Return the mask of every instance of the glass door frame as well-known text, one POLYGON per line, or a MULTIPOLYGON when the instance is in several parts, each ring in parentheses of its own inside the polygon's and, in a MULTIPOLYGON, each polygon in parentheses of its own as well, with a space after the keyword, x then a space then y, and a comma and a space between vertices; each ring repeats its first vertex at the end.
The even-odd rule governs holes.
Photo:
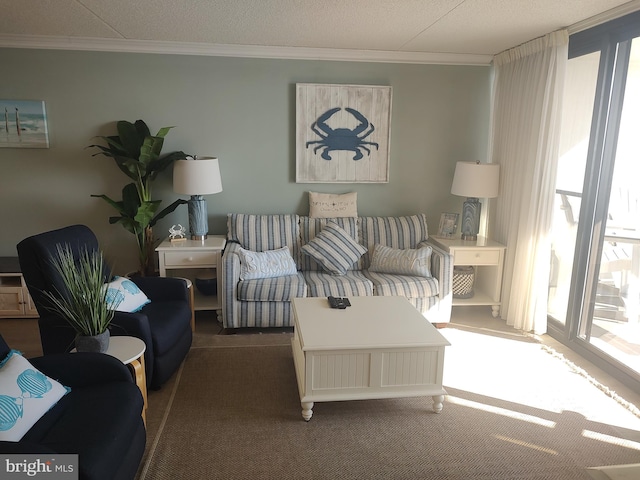
POLYGON ((600 59, 584 180, 566 318, 564 324, 548 315, 548 329, 551 336, 566 344, 599 367, 640 391, 640 375, 595 347, 589 341, 589 333, 592 326, 601 255, 604 244, 605 226, 608 210, 619 129, 632 41, 636 37, 640 37, 640 11, 587 30, 571 35, 569 46, 569 59, 600 51, 600 59))

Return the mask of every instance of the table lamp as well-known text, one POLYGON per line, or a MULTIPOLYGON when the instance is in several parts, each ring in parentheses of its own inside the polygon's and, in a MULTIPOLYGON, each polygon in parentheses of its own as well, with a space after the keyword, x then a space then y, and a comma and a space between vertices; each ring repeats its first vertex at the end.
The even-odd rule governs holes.
POLYGON ((223 190, 217 157, 203 157, 193 156, 182 160, 178 160, 174 163, 173 176, 173 186, 174 192, 180 194, 191 195, 188 205, 188 215, 191 240, 203 240, 207 238, 208 230, 207 204, 202 195, 219 193, 223 190))
POLYGON ((461 226, 462 240, 476 240, 479 230, 481 208, 481 204, 478 198, 493 198, 498 196, 499 178, 499 164, 482 164, 478 161, 474 162, 457 162, 455 170, 451 193, 455 195, 467 197, 463 205, 461 226))

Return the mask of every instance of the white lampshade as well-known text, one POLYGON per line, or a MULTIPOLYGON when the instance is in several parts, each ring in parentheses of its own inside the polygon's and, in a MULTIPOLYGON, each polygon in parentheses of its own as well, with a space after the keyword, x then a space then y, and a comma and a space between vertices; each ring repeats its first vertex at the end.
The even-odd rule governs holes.
POLYGON ((499 164, 482 164, 478 162, 457 162, 451 191, 452 194, 466 197, 485 198, 493 198, 498 196, 499 186, 499 172, 500 168, 499 164))
POLYGON ((174 164, 173 175, 173 188, 175 193, 189 195, 204 195, 222 192, 222 185, 218 159, 217 157, 196 157, 192 159, 177 160, 174 164))

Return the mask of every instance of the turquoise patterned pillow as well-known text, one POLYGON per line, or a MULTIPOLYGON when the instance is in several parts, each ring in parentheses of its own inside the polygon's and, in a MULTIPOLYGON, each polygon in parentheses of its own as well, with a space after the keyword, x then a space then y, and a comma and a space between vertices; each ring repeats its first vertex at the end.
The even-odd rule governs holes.
POLYGON ((146 304, 151 303, 148 298, 139 288, 134 282, 127 278, 116 276, 111 282, 106 285, 107 291, 107 299, 111 308, 117 311, 131 313, 140 311, 146 304))
POLYGON ((239 248, 239 252, 241 263, 240 280, 245 280, 265 278, 270 278, 297 274, 297 268, 294 260, 287 246, 278 249, 261 252, 256 252, 239 248))
POLYGON ((328 272, 337 275, 344 275, 360 258, 363 254, 367 251, 365 247, 356 242, 347 232, 334 222, 328 222, 324 227, 321 232, 301 249, 303 253, 310 256, 328 272))
POLYGON ((396 249, 378 244, 375 244, 374 250, 369 271, 383 273, 409 275, 427 277, 431 277, 430 266, 430 261, 432 252, 432 248, 429 246, 417 249, 396 249))
POLYGON ((71 389, 48 377, 38 370, 16 350, 12 350, 0 365, 0 441, 19 441, 43 415, 63 397, 71 389))

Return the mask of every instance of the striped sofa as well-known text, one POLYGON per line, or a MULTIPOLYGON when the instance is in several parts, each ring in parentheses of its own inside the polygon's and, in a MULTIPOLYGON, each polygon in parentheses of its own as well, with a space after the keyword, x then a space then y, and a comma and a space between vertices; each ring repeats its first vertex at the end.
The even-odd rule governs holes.
POLYGON ((452 306, 452 283, 453 261, 452 256, 429 242, 426 218, 424 214, 393 217, 321 218, 293 215, 277 215, 229 214, 227 220, 227 244, 222 256, 222 288, 218 290, 222 295, 223 326, 227 328, 293 326, 291 299, 298 297, 325 297, 330 295, 344 297, 375 295, 404 295, 433 324, 449 323, 452 306), (343 275, 331 275, 300 249, 315 237, 329 221, 336 223, 368 251, 343 275), (413 249, 428 245, 432 247, 430 270, 432 277, 391 274, 368 271, 375 244, 383 245, 396 249, 413 249), (273 250, 287 246, 297 266, 297 274, 270 278, 241 280, 240 248, 257 252, 273 250))

